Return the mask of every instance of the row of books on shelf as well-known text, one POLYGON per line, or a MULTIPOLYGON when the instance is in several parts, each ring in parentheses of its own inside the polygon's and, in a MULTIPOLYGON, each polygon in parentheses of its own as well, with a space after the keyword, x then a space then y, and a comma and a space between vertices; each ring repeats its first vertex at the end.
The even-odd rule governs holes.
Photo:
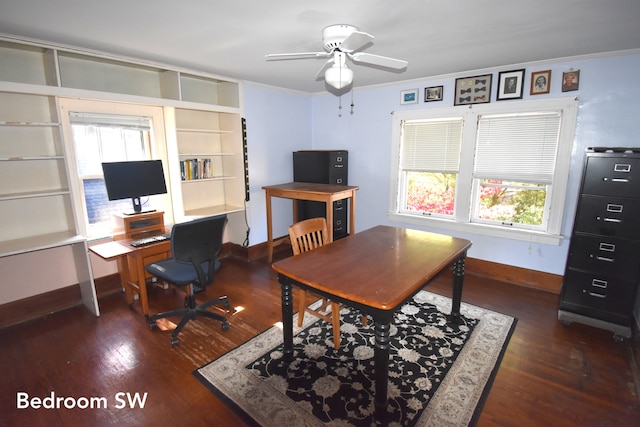
POLYGON ((212 178, 214 177, 214 169, 212 160, 208 158, 201 159, 197 158, 192 159, 187 159, 180 161, 181 174, 181 178, 183 181, 188 180, 192 180, 212 178))

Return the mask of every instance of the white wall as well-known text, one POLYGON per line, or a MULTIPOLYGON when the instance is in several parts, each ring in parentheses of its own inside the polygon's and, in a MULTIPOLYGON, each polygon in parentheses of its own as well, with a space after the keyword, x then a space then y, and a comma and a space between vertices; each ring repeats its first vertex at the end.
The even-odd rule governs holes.
MULTIPOLYGON (((244 87, 244 109, 247 122, 247 141, 249 166, 250 200, 247 204, 247 214, 251 229, 249 243, 250 246, 267 241, 265 193, 262 186, 281 184, 293 181, 292 152, 301 149, 311 149, 311 97, 307 94, 245 82, 244 87)), ((293 220, 292 213, 292 202, 287 199, 274 198, 272 202, 273 218, 273 236, 277 237, 286 235, 293 220)))

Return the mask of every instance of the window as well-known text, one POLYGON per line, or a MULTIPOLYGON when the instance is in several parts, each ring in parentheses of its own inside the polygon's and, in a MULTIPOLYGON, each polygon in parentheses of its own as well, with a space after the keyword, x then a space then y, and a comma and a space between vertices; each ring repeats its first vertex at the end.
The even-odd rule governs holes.
MULTIPOLYGON (((132 200, 108 200, 101 166, 102 162, 155 159, 166 160, 166 143, 164 137, 163 108, 128 104, 124 104, 96 101, 61 99, 60 104, 62 125, 66 143, 65 147, 70 163, 70 179, 79 233, 91 238, 99 238, 111 235, 112 225, 111 214, 132 211, 132 200)), ((165 211, 165 221, 173 221, 170 195, 160 195, 150 197, 145 201, 154 208, 165 211)), ((167 186, 169 190, 169 179, 166 175, 167 186)))
POLYGON ((400 158, 402 174, 402 187, 406 190, 401 193, 401 209, 406 212, 426 213, 430 215, 453 216, 456 182, 456 177, 459 170, 462 127, 463 122, 460 117, 425 120, 415 120, 403 122, 403 140, 400 158))
POLYGON ((577 100, 555 100, 531 101, 476 105, 468 107, 403 111, 394 113, 393 186, 390 203, 390 215, 393 220, 519 239, 533 240, 558 244, 577 110, 577 100))
POLYGON ((151 158, 150 133, 150 127, 149 118, 130 116, 102 115, 72 112, 70 116, 73 135, 73 143, 76 156, 77 176, 82 185, 83 202, 86 213, 87 235, 92 237, 103 236, 110 234, 112 223, 111 216, 112 212, 125 212, 131 210, 131 200, 119 200, 109 201, 106 190, 101 163, 115 161, 147 160, 151 158))

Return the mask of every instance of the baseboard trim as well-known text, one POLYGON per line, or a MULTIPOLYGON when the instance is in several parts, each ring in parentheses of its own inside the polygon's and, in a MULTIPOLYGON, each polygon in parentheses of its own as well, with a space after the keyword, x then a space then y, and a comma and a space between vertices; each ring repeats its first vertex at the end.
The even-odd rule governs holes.
POLYGON ((465 273, 483 277, 486 277, 513 284, 550 292, 560 294, 562 284, 563 276, 539 271, 492 262, 473 258, 467 258, 465 264, 465 273))
MULTIPOLYGON (((72 285, 58 289, 15 301, 0 305, 0 329, 37 319, 47 315, 83 304, 81 296, 79 285, 72 285)), ((98 299, 107 295, 122 291, 120 279, 120 275, 116 273, 111 275, 99 278, 94 280, 98 299)))
MULTIPOLYGON (((46 315, 82 304, 80 292, 78 284, 59 289, 9 303, 0 305, 0 329, 42 317, 46 315)), ((465 274, 487 277, 497 280, 559 294, 561 288, 562 276, 471 258, 467 258, 465 264, 465 274)), ((221 257, 232 257, 249 262, 267 257, 267 242, 245 248, 239 244, 227 243, 223 246, 221 257)), ((119 273, 95 279, 96 291, 99 299, 107 295, 122 291, 119 273)), ((273 249, 276 254, 292 250, 289 245, 280 245, 273 249)))
MULTIPOLYGON (((223 255, 226 254, 245 261, 250 262, 256 261, 262 258, 266 258, 268 254, 268 246, 266 241, 252 246, 246 247, 232 243, 225 243, 223 246, 223 255)), ((290 244, 283 244, 289 237, 283 237, 275 239, 275 241, 279 242, 273 249, 275 255, 286 252, 291 255, 291 248, 290 244)))
MULTIPOLYGON (((465 272, 476 276, 487 277, 521 286, 523 286, 559 294, 561 290, 563 276, 549 273, 532 270, 473 258, 467 258, 465 264, 465 272)), ((268 247, 266 242, 264 242, 253 246, 245 247, 230 243, 225 245, 228 254, 237 258, 251 262, 266 257, 268 252, 268 247)), ((281 245, 274 247, 274 254, 277 254, 291 251, 290 245, 281 245)), ((283 237, 275 240, 282 241, 283 237)))

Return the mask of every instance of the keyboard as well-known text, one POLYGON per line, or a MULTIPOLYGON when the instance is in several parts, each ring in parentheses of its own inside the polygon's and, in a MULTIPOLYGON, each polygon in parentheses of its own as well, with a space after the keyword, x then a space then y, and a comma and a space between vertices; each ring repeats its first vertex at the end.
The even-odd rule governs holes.
POLYGON ((145 246, 156 243, 164 241, 170 239, 170 235, 164 234, 163 235, 159 235, 147 237, 131 241, 129 244, 134 247, 138 247, 145 246))

